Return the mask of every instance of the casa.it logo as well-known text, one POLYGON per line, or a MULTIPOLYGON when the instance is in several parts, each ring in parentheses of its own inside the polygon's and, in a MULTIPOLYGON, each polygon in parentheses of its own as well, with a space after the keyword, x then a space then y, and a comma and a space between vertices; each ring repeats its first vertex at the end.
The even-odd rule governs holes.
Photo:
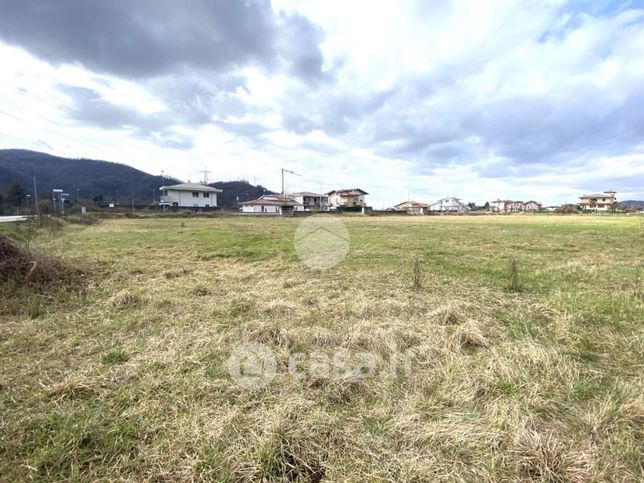
POLYGON ((275 357, 272 351, 265 345, 253 343, 249 343, 237 347, 232 353, 228 360, 227 365, 228 372, 236 383, 242 387, 254 390, 261 389, 269 385, 272 381, 276 374, 277 369, 277 365, 275 357))

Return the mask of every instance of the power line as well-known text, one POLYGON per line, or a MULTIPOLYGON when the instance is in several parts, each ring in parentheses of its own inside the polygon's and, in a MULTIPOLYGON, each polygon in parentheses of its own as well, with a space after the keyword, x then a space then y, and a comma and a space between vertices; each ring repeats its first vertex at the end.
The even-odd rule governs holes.
POLYGON ((13 135, 0 132, 0 136, 3 136, 10 139, 15 139, 32 145, 37 147, 42 148, 42 146, 43 142, 38 143, 31 140, 29 140, 16 136, 13 135))
MULTIPOLYGON (((117 158, 123 160, 127 158, 123 158, 119 155, 94 145, 88 144, 87 142, 78 140, 59 132, 45 126, 40 126, 44 129, 54 134, 67 139, 75 143, 81 144, 92 149, 96 150, 101 151, 111 157, 117 158)), ((4 115, 11 118, 21 121, 25 123, 29 123, 29 121, 23 118, 14 115, 4 111, 0 109, 0 114, 4 115)), ((43 118, 40 120, 43 120, 64 129, 66 127, 51 121, 47 120, 43 118)))
MULTIPOLYGON (((52 103, 31 92, 27 90, 24 90, 23 93, 28 95, 33 98, 50 106, 62 113, 66 115, 69 114, 68 110, 52 103)), ((146 149, 131 142, 126 139, 121 139, 121 143, 122 142, 140 151, 145 153, 153 158, 157 158, 157 154, 151 152, 146 149)), ((101 130, 106 129, 99 125, 90 121, 85 121, 84 119, 83 123, 91 126, 101 130)), ((59 96, 58 99, 62 99, 59 96)))

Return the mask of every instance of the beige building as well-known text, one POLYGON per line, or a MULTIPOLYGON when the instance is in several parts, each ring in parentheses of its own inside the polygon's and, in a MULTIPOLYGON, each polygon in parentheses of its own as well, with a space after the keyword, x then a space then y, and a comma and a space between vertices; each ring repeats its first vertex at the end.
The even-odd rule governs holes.
POLYGON ((489 211, 495 213, 517 213, 531 211, 540 211, 542 205, 535 201, 528 201, 528 202, 508 200, 498 200, 489 202, 489 211))
POLYGON ((605 191, 607 192, 584 195, 580 197, 580 205, 583 210, 598 211, 610 211, 617 200, 615 191, 605 191))
POLYGON ((496 199, 498 200, 489 202, 489 211, 495 213, 506 213, 512 211, 512 200, 504 200, 496 199))
POLYGON ((395 211, 405 212, 411 214, 415 214, 422 215, 427 214, 428 205, 423 203, 418 202, 411 200, 413 201, 408 201, 400 203, 394 206, 395 211))
POLYGON ((365 200, 368 193, 361 189, 335 190, 327 193, 329 205, 330 209, 337 209, 343 207, 365 207, 366 205, 365 200))
POLYGON ((524 211, 540 211, 542 206, 541 204, 535 201, 529 201, 525 203, 524 204, 524 211))

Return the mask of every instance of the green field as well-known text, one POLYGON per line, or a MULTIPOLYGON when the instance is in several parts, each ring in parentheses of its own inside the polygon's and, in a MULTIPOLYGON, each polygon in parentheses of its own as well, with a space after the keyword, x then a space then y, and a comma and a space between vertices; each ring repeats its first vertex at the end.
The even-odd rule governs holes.
MULTIPOLYGON (((300 219, 228 217, 106 220, 94 226, 65 224, 61 232, 42 231, 34 241, 35 248, 87 270, 88 292, 38 291, 0 284, 0 479, 4 480, 303 481, 522 481, 641 481, 644 447, 643 336, 644 300, 644 226, 639 218, 620 216, 526 216, 466 217, 344 217, 352 243, 346 260, 328 271, 311 270, 299 260, 292 241, 300 219), (238 385, 227 371, 227 359, 241 343, 262 343, 275 353, 278 373, 268 386, 254 391, 238 385), (317 376, 304 370, 296 378, 287 370, 292 354, 335 353, 372 354, 378 374, 317 376), (409 351, 414 355, 410 374, 386 370, 392 355, 409 351), (508 266, 514 258, 518 276, 509 287, 508 266)), ((2 227, 18 240, 25 240, 24 228, 2 227)))

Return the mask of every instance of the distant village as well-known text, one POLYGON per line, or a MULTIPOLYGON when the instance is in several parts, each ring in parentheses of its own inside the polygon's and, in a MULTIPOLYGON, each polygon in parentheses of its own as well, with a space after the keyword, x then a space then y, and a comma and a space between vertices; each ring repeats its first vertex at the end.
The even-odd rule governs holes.
MULTIPOLYGON (((370 193, 360 188, 333 190, 327 193, 303 192, 286 193, 284 189, 281 194, 266 194, 256 199, 238 203, 240 213, 257 214, 288 215, 300 212, 361 212, 365 214, 382 213, 421 215, 436 214, 460 214, 475 211, 499 214, 550 212, 565 210, 566 206, 554 206, 544 207, 540 202, 533 200, 526 201, 499 199, 487 202, 484 206, 477 206, 473 203, 466 203, 460 198, 451 196, 440 199, 431 203, 426 203, 413 200, 402 201, 394 206, 383 210, 376 210, 368 204, 367 198, 370 193)), ((160 206, 165 209, 211 209, 217 207, 217 196, 222 190, 198 183, 183 183, 161 187, 160 206)), ((602 193, 592 194, 581 196, 578 205, 574 205, 575 210, 606 212, 615 211, 618 207, 615 191, 610 190, 602 193)))

